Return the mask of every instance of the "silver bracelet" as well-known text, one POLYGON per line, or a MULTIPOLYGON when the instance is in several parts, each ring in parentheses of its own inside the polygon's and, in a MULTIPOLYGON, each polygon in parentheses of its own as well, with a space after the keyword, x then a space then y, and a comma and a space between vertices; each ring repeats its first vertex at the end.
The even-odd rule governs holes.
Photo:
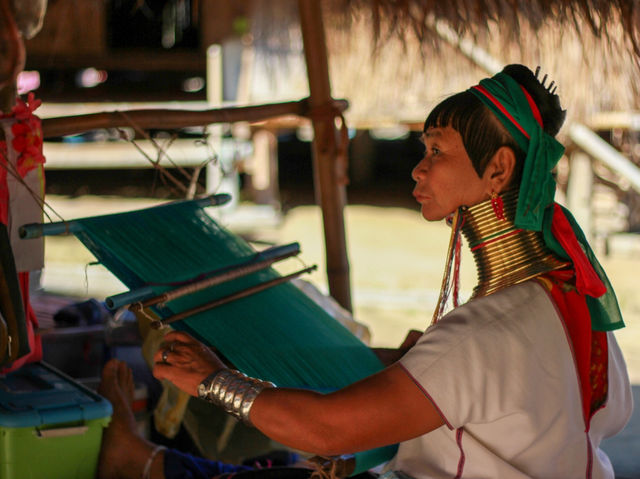
POLYGON ((248 425, 252 425, 249 417, 251 408, 256 398, 264 388, 276 387, 273 383, 259 380, 254 378, 250 378, 239 371, 228 369, 222 369, 207 377, 198 387, 198 397, 212 403, 223 407, 225 411, 248 425))

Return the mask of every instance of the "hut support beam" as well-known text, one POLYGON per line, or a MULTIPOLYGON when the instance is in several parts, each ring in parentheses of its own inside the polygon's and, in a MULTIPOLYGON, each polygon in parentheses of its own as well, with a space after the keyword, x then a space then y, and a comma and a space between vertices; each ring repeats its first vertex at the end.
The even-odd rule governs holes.
POLYGON ((568 134, 572 141, 594 158, 604 163, 607 167, 626 179, 630 184, 633 189, 640 193, 640 169, 632 162, 594 132, 583 125, 576 123, 569 125, 569 130, 568 134))
MULTIPOLYGON (((338 133, 335 126, 335 119, 329 116, 313 118, 314 137, 313 144, 313 165, 316 202, 321 206, 323 217, 328 281, 330 295, 348 310, 352 310, 351 301, 349 266, 346 249, 346 239, 344 221, 344 207, 346 203, 346 186, 336 175, 339 170, 338 147, 338 133)), ((309 101, 311 109, 327 107, 332 102, 328 63, 328 58, 322 14, 321 3, 316 0, 299 0, 299 12, 309 84, 310 96, 309 101)))
MULTIPOLYGON (((50 138, 76 134, 94 129, 130 126, 136 127, 142 130, 154 128, 159 129, 173 129, 217 123, 230 123, 243 121, 253 123, 265 121, 271 118, 290 115, 306 116, 309 110, 308 99, 296 101, 240 107, 231 107, 207 110, 139 109, 141 110, 109 111, 71 116, 48 118, 42 119, 43 138, 50 138)), ((333 107, 341 111, 347 108, 347 100, 334 100, 333 107)))
POLYGON ((575 218, 582 228, 588 241, 591 243, 593 238, 593 229, 591 201, 593 193, 594 175, 590 157, 583 150, 576 150, 571 154, 570 167, 570 171, 567 188, 567 205, 575 218))

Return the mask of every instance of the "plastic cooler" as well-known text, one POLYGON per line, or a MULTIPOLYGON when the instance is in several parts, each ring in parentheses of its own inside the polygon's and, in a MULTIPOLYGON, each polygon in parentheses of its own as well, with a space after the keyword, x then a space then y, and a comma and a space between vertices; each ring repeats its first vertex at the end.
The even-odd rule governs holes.
POLYGON ((0 377, 0 479, 91 479, 95 478, 103 429, 109 424, 112 410, 111 404, 104 398, 45 363, 33 363, 24 366, 16 371, 0 377))

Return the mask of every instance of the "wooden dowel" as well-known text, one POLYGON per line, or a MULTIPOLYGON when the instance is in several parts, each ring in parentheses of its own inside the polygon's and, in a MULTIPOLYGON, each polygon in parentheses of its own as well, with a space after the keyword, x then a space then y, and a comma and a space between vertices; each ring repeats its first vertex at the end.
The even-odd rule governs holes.
POLYGON ((264 254, 265 258, 258 261, 253 261, 240 265, 211 277, 182 286, 148 299, 136 304, 132 304, 130 309, 135 312, 141 311, 144 308, 152 306, 160 303, 164 303, 202 290, 267 268, 276 262, 290 257, 299 253, 299 243, 292 243, 292 244, 274 248, 258 253, 257 258, 264 254))
POLYGON ((19 227, 19 237, 22 239, 30 239, 39 238, 43 236, 48 236, 70 234, 76 233, 82 229, 80 223, 73 221, 60 221, 62 222, 42 223, 32 223, 23 225, 19 227))
MULTIPOLYGON (((275 117, 289 115, 306 116, 309 110, 308 99, 296 101, 239 107, 230 107, 197 111, 191 110, 159 109, 147 109, 103 112, 90 114, 42 119, 43 138, 49 138, 77 134, 95 129, 124 127, 133 124, 142 129, 175 129, 192 126, 198 126, 216 123, 230 123, 242 121, 251 122, 258 122, 275 117)), ((341 111, 345 111, 349 103, 345 100, 334 100, 334 106, 341 111)))
MULTIPOLYGON (((82 227, 79 221, 72 221, 65 221, 46 223, 36 223, 26 224, 19 227, 19 237, 22 239, 29 239, 38 238, 42 236, 60 235, 80 232, 82 227)), ((231 200, 231 195, 224 193, 211 195, 195 200, 190 200, 202 207, 223 205, 227 203, 231 200)))
POLYGON ((155 293, 150 286, 143 286, 143 287, 116 294, 105 298, 105 305, 111 310, 115 310, 141 301, 145 298, 152 297, 155 293))
POLYGON ((166 318, 162 320, 152 321, 151 326, 155 329, 159 329, 164 326, 202 312, 207 311, 228 303, 232 301, 246 297, 288 281, 302 274, 316 270, 318 266, 314 265, 285 276, 279 277, 274 279, 225 296, 216 300, 190 309, 166 318))

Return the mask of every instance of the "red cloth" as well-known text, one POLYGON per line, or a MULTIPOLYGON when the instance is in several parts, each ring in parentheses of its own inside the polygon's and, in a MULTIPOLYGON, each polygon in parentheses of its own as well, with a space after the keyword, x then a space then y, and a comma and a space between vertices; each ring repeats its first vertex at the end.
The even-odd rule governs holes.
POLYGON ((575 277, 572 270, 562 270, 546 274, 543 278, 549 280, 542 282, 548 289, 562 317, 571 345, 581 390, 583 415, 586 429, 588 432, 591 416, 603 405, 606 400, 608 379, 607 375, 608 357, 608 350, 606 332, 592 330, 590 313, 584 295, 579 293, 575 286, 571 283, 575 277))
POLYGON ((578 292, 584 295, 588 295, 597 298, 601 296, 607 292, 606 287, 594 269, 592 265, 578 241, 572 228, 561 207, 555 203, 551 229, 553 235, 570 257, 576 274, 576 285, 578 292))

